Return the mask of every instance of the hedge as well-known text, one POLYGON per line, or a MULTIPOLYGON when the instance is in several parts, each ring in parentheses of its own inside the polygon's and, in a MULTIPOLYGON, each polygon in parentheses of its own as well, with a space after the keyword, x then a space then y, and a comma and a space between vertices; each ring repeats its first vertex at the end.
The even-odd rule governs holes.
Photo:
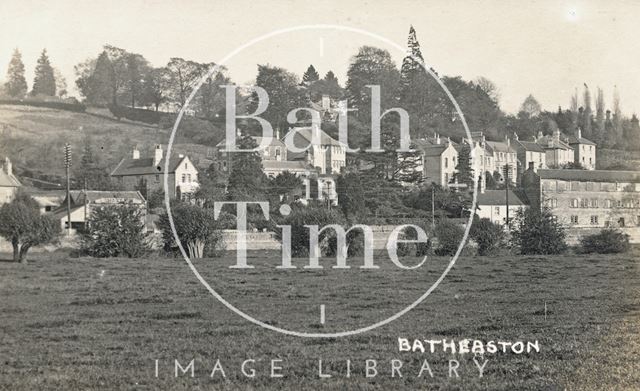
POLYGON ((125 118, 132 121, 136 121, 154 125, 158 124, 163 115, 163 113, 152 110, 133 108, 125 106, 115 105, 111 104, 108 107, 113 116, 120 120, 121 118, 125 118))
POLYGON ((18 105, 25 106, 42 107, 61 110, 83 113, 86 109, 85 105, 78 103, 72 103, 58 102, 46 101, 24 100, 0 99, 0 105, 18 105))

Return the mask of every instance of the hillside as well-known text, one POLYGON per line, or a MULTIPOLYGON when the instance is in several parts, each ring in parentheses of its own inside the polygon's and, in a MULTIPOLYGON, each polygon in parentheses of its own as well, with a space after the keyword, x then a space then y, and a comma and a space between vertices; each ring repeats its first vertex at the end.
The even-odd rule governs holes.
MULTIPOLYGON (((18 174, 30 171, 37 175, 64 175, 62 150, 65 143, 71 143, 73 150, 73 159, 76 165, 80 158, 86 137, 90 137, 94 152, 102 164, 110 168, 114 167, 122 157, 128 155, 134 146, 138 147, 143 155, 150 152, 155 144, 167 144, 171 130, 124 120, 119 121, 112 117, 107 110, 89 109, 87 113, 77 113, 66 111, 25 106, 0 106, 0 157, 9 156, 12 160, 18 174)), ((176 153, 188 153, 197 165, 203 168, 208 166, 207 155, 208 146, 189 143, 178 135, 174 149, 176 153)))

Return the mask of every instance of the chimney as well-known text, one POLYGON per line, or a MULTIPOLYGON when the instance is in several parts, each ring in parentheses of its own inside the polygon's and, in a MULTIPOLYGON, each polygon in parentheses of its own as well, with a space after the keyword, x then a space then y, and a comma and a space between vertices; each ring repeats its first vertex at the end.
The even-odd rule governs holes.
POLYGON ((436 134, 436 144, 440 145, 441 144, 440 135, 438 134, 436 134))
POLYGON ((556 130, 554 133, 554 138, 556 141, 560 141, 560 131, 561 130, 557 129, 556 130))
POLYGON ((537 140, 539 140, 543 138, 543 134, 542 131, 538 131, 537 138, 537 140))
POLYGON ((606 112, 606 120, 610 120, 611 118, 611 112, 612 111, 608 110, 606 112))
POLYGON ((330 99, 328 95, 323 95, 322 98, 322 109, 325 110, 329 110, 330 108, 330 99))
POLYGON ((578 139, 582 138, 581 134, 581 130, 579 127, 578 129, 578 139))
POLYGON ((9 158, 7 156, 4 161, 3 170, 7 175, 11 176, 12 174, 12 164, 9 158))
POLYGON ((529 162, 528 165, 528 170, 529 170, 533 171, 534 169, 534 162, 529 162))
POLYGON ((163 157, 163 151, 161 145, 157 145, 155 146, 154 155, 154 159, 153 164, 154 166, 158 164, 159 164, 163 157))
POLYGON ((519 138, 517 133, 514 133, 514 139, 517 141, 519 141, 519 138))
POLYGON ((138 160, 140 157, 140 153, 137 147, 134 147, 132 154, 132 158, 135 160, 138 160))
POLYGON ((450 137, 447 137, 447 145, 451 145, 451 142, 450 137))
POLYGON ((279 140, 280 140, 280 132, 279 128, 277 129, 276 130, 276 139, 279 140))

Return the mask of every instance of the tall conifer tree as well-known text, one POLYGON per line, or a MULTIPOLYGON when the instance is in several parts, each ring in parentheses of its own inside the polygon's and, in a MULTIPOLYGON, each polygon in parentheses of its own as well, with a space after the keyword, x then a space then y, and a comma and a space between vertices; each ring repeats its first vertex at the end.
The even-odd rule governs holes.
POLYGON ((20 51, 15 49, 9 64, 7 75, 7 81, 5 85, 6 93, 10 96, 16 98, 23 98, 27 91, 27 85, 25 77, 25 69, 20 51))
POLYGON ((46 49, 43 50, 37 62, 32 90, 32 95, 39 95, 56 96, 56 82, 54 74, 54 70, 50 63, 46 49))

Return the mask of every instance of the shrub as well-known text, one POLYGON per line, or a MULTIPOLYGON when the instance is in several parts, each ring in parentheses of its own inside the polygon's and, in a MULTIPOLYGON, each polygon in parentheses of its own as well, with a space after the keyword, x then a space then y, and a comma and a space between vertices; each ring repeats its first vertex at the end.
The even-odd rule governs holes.
POLYGON ((524 211, 520 210, 516 215, 516 226, 512 233, 513 244, 518 247, 521 254, 538 254, 542 255, 557 254, 563 253, 567 248, 565 241, 566 235, 564 228, 551 213, 548 209, 544 208, 541 211, 534 208, 529 208, 524 211))
POLYGON ((121 257, 136 258, 142 256, 149 250, 147 240, 143 210, 137 205, 127 204, 125 205, 112 205, 95 208, 90 215, 88 222, 88 231, 82 235, 82 248, 85 253, 91 256, 103 258, 108 257, 121 257))
POLYGON ((113 116, 120 120, 121 118, 125 118, 132 121, 136 121, 154 125, 159 123, 163 113, 151 110, 135 108, 111 104, 108 107, 113 116))
MULTIPOLYGON (((179 203, 173 206, 171 210, 176 233, 185 250, 188 252, 190 258, 201 258, 207 254, 211 254, 221 243, 222 236, 220 230, 220 225, 214 218, 214 214, 213 209, 205 209, 198 206, 187 203, 179 203)), ((177 246, 167 213, 160 216, 159 225, 161 229, 166 250, 170 252, 175 250, 177 246)))
MULTIPOLYGON (((341 214, 332 208, 331 210, 321 207, 306 206, 308 207, 296 207, 289 216, 285 218, 283 224, 291 226, 291 249, 293 257, 299 257, 308 256, 309 252, 309 239, 310 241, 309 229, 304 225, 317 225, 321 228, 330 224, 337 224, 342 225, 344 220, 341 214)), ((335 236, 333 230, 327 229, 320 234, 319 243, 322 251, 326 254, 331 254, 331 249, 330 244, 335 236)), ((281 234, 282 230, 277 230, 278 239, 282 240, 281 234)))
POLYGON ((13 246, 13 261, 18 262, 27 263, 27 254, 30 248, 53 241, 58 235, 60 231, 60 223, 49 216, 40 214, 38 206, 32 198, 20 192, 12 202, 3 205, 0 209, 0 236, 4 237, 13 246))
POLYGON ((500 224, 493 223, 490 219, 486 218, 474 219, 470 232, 470 236, 477 244, 477 249, 478 255, 487 255, 492 254, 504 244, 506 237, 504 229, 500 224))
POLYGON ((458 225, 445 219, 443 219, 436 224, 435 231, 435 235, 438 240, 438 245, 434 252, 438 255, 454 255, 456 252, 464 236, 464 229, 458 225))
POLYGON ((23 100, 5 99, 0 99, 0 105, 17 105, 49 108, 53 109, 70 111, 75 112, 85 112, 86 108, 83 104, 77 103, 71 103, 51 101, 32 100, 28 99, 23 100))
POLYGON ((597 253, 601 254, 618 253, 622 253, 627 252, 630 248, 629 237, 630 236, 616 229, 611 228, 609 229, 604 229, 600 232, 595 234, 585 236, 580 239, 580 253, 597 253))

